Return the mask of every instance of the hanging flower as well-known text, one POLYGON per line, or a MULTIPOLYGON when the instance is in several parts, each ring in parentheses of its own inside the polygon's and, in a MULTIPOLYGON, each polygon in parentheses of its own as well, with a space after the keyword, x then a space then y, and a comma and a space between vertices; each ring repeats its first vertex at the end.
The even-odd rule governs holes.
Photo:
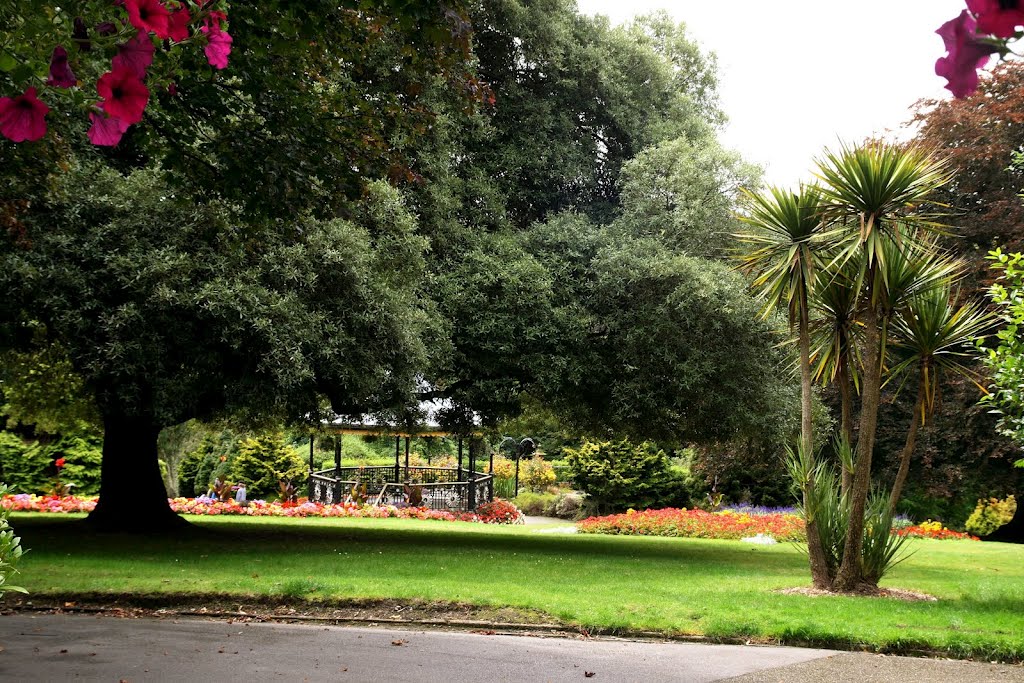
POLYGON ((14 142, 33 141, 41 139, 46 134, 46 126, 45 117, 50 108, 36 97, 36 91, 35 87, 30 87, 21 95, 14 98, 0 97, 0 134, 14 142))
POLYGON ((209 41, 204 50, 208 60, 209 64, 218 69, 223 69, 227 67, 228 63, 228 57, 231 51, 232 37, 225 31, 223 31, 209 25, 204 25, 200 30, 208 36, 209 41))
POLYGON ((999 38, 1009 38, 1014 36, 1017 26, 1024 26, 1024 4, 1019 0, 967 0, 967 6, 976 18, 978 31, 983 34, 992 34, 999 38))
POLYGON ((177 9, 170 14, 169 27, 169 36, 172 41, 176 42, 180 42, 188 39, 190 35, 189 26, 190 17, 188 9, 184 4, 180 4, 177 9))
POLYGON ((155 46, 147 33, 140 30, 135 37, 118 47, 118 54, 113 58, 112 63, 114 70, 121 69, 126 69, 130 71, 140 80, 144 79, 146 75, 146 70, 152 62, 155 50, 155 46))
POLYGON ((170 14, 166 7, 158 0, 125 0, 125 7, 128 13, 130 24, 141 31, 155 33, 159 39, 165 39, 169 37, 170 14))
POLYGON ((68 63, 68 55, 66 49, 62 46, 57 46, 54 50, 52 54, 49 70, 49 77, 45 84, 62 88, 68 88, 73 87, 77 84, 77 80, 68 63))
POLYGON ((88 132, 88 136, 92 144, 99 146, 116 146, 130 125, 124 123, 121 119, 110 117, 101 112, 90 112, 90 118, 92 125, 88 132))
POLYGON ((123 67, 102 75, 97 83, 97 91, 103 100, 102 109, 110 116, 121 120, 126 126, 140 121, 149 98, 149 91, 140 79, 130 70, 123 67))
POLYGON ((977 33, 975 19, 965 10, 958 17, 943 24, 936 32, 942 37, 948 54, 938 59, 935 68, 936 74, 947 79, 948 83, 945 87, 957 98, 967 97, 978 88, 978 70, 985 66, 991 54, 997 51, 997 47, 980 41, 977 33))

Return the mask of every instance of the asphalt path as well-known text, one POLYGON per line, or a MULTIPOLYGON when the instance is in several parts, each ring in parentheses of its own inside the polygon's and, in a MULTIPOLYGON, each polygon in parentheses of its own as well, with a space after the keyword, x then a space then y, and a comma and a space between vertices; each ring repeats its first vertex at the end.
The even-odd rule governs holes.
POLYGON ((794 648, 593 639, 550 638, 479 633, 184 619, 125 618, 67 614, 14 614, 0 617, 0 681, 189 681, 350 681, 418 683, 609 681, 635 682, 736 680, 751 683, 763 681, 986 681, 1024 681, 1024 669, 1012 666, 928 660, 794 648))

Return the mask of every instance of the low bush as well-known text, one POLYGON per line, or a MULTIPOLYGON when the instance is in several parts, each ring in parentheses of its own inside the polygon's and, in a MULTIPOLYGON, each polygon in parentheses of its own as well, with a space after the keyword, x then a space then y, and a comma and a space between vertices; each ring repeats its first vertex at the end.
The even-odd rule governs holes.
POLYGON ((1017 504, 1014 496, 1011 495, 1001 500, 994 497, 984 500, 978 500, 976 507, 966 522, 966 530, 979 536, 988 536, 1012 520, 1016 514, 1017 504))
POLYGON ((532 458, 520 460, 520 475, 519 479, 520 487, 532 492, 542 493, 556 482, 556 475, 553 466, 545 460, 541 454, 536 454, 532 458))
POLYGON ((527 491, 523 491, 517 497, 513 499, 513 503, 525 514, 531 516, 543 516, 548 508, 553 506, 557 495, 548 493, 539 493, 527 491))
POLYGON ((239 451, 233 462, 227 477, 234 482, 245 482, 249 498, 266 498, 277 493, 280 481, 298 481, 306 478, 307 466, 295 450, 287 445, 281 432, 274 432, 257 437, 244 439, 239 446, 239 451))
POLYGON ((586 442, 578 449, 566 449, 568 463, 575 483, 587 496, 587 504, 599 513, 623 511, 629 508, 650 508, 687 503, 683 479, 673 471, 667 454, 649 441, 636 445, 627 439, 617 442, 586 442))
POLYGON ((582 495, 574 491, 558 493, 557 495, 550 515, 564 519, 577 519, 581 514, 583 509, 584 499, 582 495))

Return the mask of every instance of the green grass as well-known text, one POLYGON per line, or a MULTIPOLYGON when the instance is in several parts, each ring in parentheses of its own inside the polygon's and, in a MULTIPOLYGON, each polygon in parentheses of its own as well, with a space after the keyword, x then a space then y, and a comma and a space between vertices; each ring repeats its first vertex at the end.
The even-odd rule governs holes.
POLYGON ((930 650, 955 656, 1016 661, 1024 660, 1024 547, 1000 544, 915 540, 908 545, 915 551, 882 584, 937 595, 939 603, 856 597, 811 597, 777 594, 774 590, 809 584, 806 563, 799 549, 787 543, 768 548, 730 541, 581 535, 538 534, 530 528, 407 520, 191 518, 198 528, 180 538, 89 536, 68 517, 20 514, 11 520, 28 548, 18 581, 35 594, 62 597, 88 593, 131 594, 221 593, 242 596, 288 596, 299 602, 306 599, 396 598, 450 601, 542 611, 564 622, 605 630, 646 631, 876 649, 891 652, 930 650))

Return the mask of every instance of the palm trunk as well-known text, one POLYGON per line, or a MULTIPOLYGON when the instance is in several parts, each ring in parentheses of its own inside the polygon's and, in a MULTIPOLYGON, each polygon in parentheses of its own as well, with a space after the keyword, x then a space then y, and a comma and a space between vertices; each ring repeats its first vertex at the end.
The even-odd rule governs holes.
POLYGON ((158 462, 157 439, 160 429, 145 418, 111 414, 104 416, 104 440, 102 454, 100 496, 94 511, 89 514, 88 523, 101 531, 134 532, 148 532, 172 530, 187 525, 185 521, 170 509, 158 462))
MULTIPOLYGON (((801 384, 801 444, 810 459, 814 460, 813 443, 812 387, 810 362, 808 309, 806 290, 801 293, 801 317, 799 325, 801 384)), ((803 483, 803 501, 806 518, 806 531, 809 562, 813 585, 817 588, 826 589, 831 587, 832 579, 821 540, 809 487, 817 483, 812 481, 803 483)))
MULTIPOLYGON (((839 359, 838 378, 841 400, 841 431, 848 444, 853 444, 853 421, 852 412, 853 408, 852 383, 849 375, 848 358, 842 354, 839 359)), ((844 462, 842 467, 841 488, 841 495, 846 498, 852 485, 853 477, 853 472, 846 467, 844 462)))
MULTIPOLYGON (((864 349, 865 363, 863 378, 859 436, 857 444, 854 476, 850 493, 850 516, 843 552, 842 562, 836 576, 835 589, 846 591, 854 590, 865 581, 861 561, 864 527, 864 514, 870 485, 871 465, 880 399, 882 351, 878 308, 872 301, 872 293, 869 289, 867 293, 869 302, 864 315, 864 349)), ((869 271, 868 282, 872 282, 874 273, 869 271)))
POLYGON ((924 377, 927 370, 922 366, 922 374, 918 394, 905 444, 901 454, 900 463, 889 499, 889 511, 891 516, 895 516, 897 506, 908 475, 910 463, 916 442, 916 438, 925 404, 926 394, 926 388, 924 377))

